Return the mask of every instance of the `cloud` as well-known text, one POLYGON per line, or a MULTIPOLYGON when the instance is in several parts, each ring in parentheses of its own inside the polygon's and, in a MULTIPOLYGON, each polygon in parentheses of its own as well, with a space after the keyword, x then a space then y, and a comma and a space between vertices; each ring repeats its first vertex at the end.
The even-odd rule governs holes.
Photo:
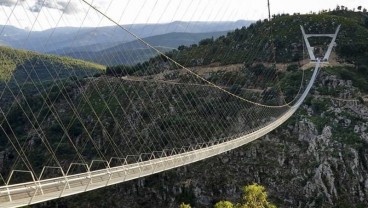
MULTIPOLYGON (((58 1, 52 0, 37 0, 35 4, 31 7, 28 9, 33 12, 40 12, 42 8, 45 8, 56 9, 65 13, 66 14, 72 14, 76 13, 80 11, 80 7, 79 6, 75 1, 61 0, 56 0, 58 1)), ((10 1, 12 0, 7 0, 10 1)))
POLYGON ((75 1, 71 2, 65 2, 61 1, 57 3, 62 7, 62 11, 66 14, 72 14, 77 13, 81 10, 79 6, 75 1))
POLYGON ((41 11, 43 7, 57 9, 58 5, 55 1, 49 0, 37 0, 35 4, 31 7, 30 8, 29 7, 30 11, 35 12, 39 12, 41 11))
POLYGON ((20 1, 16 0, 0 0, 0 6, 5 6, 10 7, 15 5, 20 2, 21 3, 25 1, 26 0, 18 0, 20 1))

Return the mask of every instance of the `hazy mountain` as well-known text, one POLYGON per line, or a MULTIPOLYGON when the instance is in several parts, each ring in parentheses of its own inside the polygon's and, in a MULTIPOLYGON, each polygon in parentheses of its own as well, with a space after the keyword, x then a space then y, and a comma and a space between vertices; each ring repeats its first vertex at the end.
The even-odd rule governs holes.
MULTIPOLYGON (((124 43, 102 50, 96 51, 95 47, 101 46, 101 44, 97 45, 81 47, 79 49, 71 48, 63 49, 51 52, 51 53, 56 54, 69 56, 75 58, 91 61, 102 64, 106 65, 129 64, 134 64, 148 60, 148 59, 157 55, 157 52, 149 48, 144 44, 140 41, 136 40, 130 42, 124 43)), ((154 46, 162 52, 166 52, 175 49, 181 45, 189 46, 193 44, 197 44, 200 40, 213 37, 214 38, 227 34, 227 31, 219 31, 221 32, 198 33, 171 33, 144 38, 144 41, 154 46)))
MULTIPOLYGON (((26 30, 16 28, 12 26, 0 26, 0 41, 4 42, 5 44, 15 48, 19 48, 36 51, 44 53, 48 53, 52 51, 63 50, 68 50, 85 46, 95 46, 90 48, 95 49, 95 51, 103 50, 112 46, 135 40, 136 39, 118 26, 109 26, 94 28, 85 28, 63 27, 50 29, 42 31, 34 31, 30 32, 26 30)), ((124 25, 125 28, 142 38, 174 32, 199 33, 234 30, 236 28, 240 28, 244 26, 248 26, 252 21, 241 20, 234 22, 184 22, 178 21, 170 23, 156 24, 138 24, 124 25)))

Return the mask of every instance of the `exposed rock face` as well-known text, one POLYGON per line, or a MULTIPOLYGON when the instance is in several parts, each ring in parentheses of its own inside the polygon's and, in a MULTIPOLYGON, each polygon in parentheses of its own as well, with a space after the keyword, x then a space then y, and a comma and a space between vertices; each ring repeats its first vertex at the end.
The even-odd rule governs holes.
POLYGON ((352 99, 358 95, 359 91, 353 87, 351 81, 339 80, 333 76, 326 76, 322 74, 320 84, 311 95, 316 102, 306 102, 294 118, 270 134, 250 144, 219 156, 190 165, 141 179, 84 194, 46 203, 40 206, 50 206, 51 203, 59 206, 70 207, 80 206, 87 207, 177 207, 182 202, 190 203, 194 207, 212 207, 216 201, 223 200, 238 201, 241 196, 241 186, 256 182, 266 187, 271 201, 280 207, 347 207, 368 206, 368 109, 365 105, 358 103, 351 105, 350 101, 337 100, 314 95, 318 92, 320 87, 326 87, 332 90, 338 88, 345 93, 340 93, 334 98, 343 99, 352 99))

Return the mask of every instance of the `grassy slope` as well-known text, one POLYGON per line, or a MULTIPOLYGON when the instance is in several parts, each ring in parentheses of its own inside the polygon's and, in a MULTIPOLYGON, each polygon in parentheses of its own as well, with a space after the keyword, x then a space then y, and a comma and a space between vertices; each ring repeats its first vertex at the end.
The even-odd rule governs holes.
POLYGON ((36 78, 42 80, 48 80, 54 78, 52 77, 65 78, 71 76, 81 76, 92 75, 100 71, 106 70, 104 66, 79 60, 69 58, 65 57, 60 57, 52 55, 43 55, 33 52, 22 50, 18 50, 0 46, 0 80, 5 81, 11 79, 14 73, 14 78, 20 81, 24 81, 27 80, 27 74, 30 74, 31 78, 36 78))

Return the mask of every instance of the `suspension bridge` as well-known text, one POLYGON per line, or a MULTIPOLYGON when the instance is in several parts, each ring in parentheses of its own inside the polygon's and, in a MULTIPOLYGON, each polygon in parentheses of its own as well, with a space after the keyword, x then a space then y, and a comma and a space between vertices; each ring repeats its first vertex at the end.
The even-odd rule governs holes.
MULTIPOLYGON (((7 207, 18 207, 42 202, 58 198, 76 194, 123 182, 143 177, 182 166, 202 160, 225 152, 241 146, 257 139, 267 134, 279 126, 292 116, 302 103, 313 85, 319 70, 319 62, 317 62, 311 79, 306 89, 296 103, 285 113, 271 122, 251 133, 234 138, 230 138, 209 143, 200 144, 187 148, 183 148, 181 152, 159 152, 158 157, 153 153, 149 155, 148 160, 143 161, 142 155, 139 155, 139 162, 131 164, 125 164, 115 167, 109 167, 111 160, 108 163, 106 160, 106 169, 92 171, 88 170, 91 165, 85 164, 87 172, 78 174, 68 175, 61 177, 43 180, 35 180, 31 182, 5 186, 0 188, 2 206, 7 207)), ((123 161, 126 163, 126 159, 123 161)))
MULTIPOLYGON (((145 48, 156 55, 143 64, 133 64, 135 60, 147 56, 142 53, 138 58, 129 53, 124 55, 132 62, 110 69, 112 76, 91 73, 91 69, 85 68, 74 70, 71 63, 67 76, 57 69, 61 64, 56 61, 49 62, 50 57, 42 58, 27 54, 0 52, 3 57, 17 59, 15 72, 0 83, 2 87, 0 97, 4 103, 0 106, 1 138, 0 149, 4 155, 0 178, 0 207, 21 207, 81 193, 140 178, 186 165, 212 157, 244 145, 257 139, 272 131, 289 119, 300 107, 310 91, 317 78, 321 63, 327 63, 340 28, 340 25, 334 34, 306 34, 303 26, 301 29, 309 56, 315 67, 307 83, 303 70, 299 88, 291 99, 284 95, 277 70, 273 68, 268 69, 246 68, 242 67, 230 70, 216 70, 204 73, 194 68, 186 67, 184 63, 194 63, 188 58, 181 58, 181 54, 163 53, 133 32, 87 1, 82 0, 81 4, 86 6, 86 17, 81 19, 81 26, 92 10, 98 14, 101 21, 106 19, 116 25, 117 30, 139 42, 139 49, 145 48), (307 38, 322 36, 332 39, 322 60, 315 56, 307 38), (20 71, 26 76, 22 80, 17 77, 20 71), (45 82, 42 78, 46 70, 48 78, 45 82), (136 79, 126 77, 134 74, 136 79), (21 59, 26 61, 22 64, 18 63, 21 59)), ((243 56, 251 60, 265 54, 270 56, 263 61, 275 62, 274 47, 268 43, 271 36, 266 32, 251 41, 259 44, 258 51, 250 51, 243 56), (267 52, 260 50, 266 45, 267 52)), ((232 56, 232 48, 227 51, 217 51, 210 55, 219 59, 232 56)), ((47 48, 52 46, 52 32, 41 46, 47 48)), ((48 23, 55 28, 65 15, 65 10, 60 13, 60 19, 48 23)), ((105 58, 117 62, 121 61, 121 53, 105 58)), ((76 43, 82 29, 82 25, 70 43, 71 46, 76 43)), ((9 24, 14 11, 7 13, 9 24)), ((87 60, 93 60, 94 55, 87 53, 87 60)), ((74 50, 73 54, 81 54, 86 52, 74 50)), ((10 65, 3 62, 3 71, 10 65)), ((32 24, 39 24, 37 16, 32 24)), ((30 30, 28 38, 33 36, 30 30)), ((91 64, 83 62, 83 66, 91 64)), ((201 58, 208 56, 204 53, 201 58)))

